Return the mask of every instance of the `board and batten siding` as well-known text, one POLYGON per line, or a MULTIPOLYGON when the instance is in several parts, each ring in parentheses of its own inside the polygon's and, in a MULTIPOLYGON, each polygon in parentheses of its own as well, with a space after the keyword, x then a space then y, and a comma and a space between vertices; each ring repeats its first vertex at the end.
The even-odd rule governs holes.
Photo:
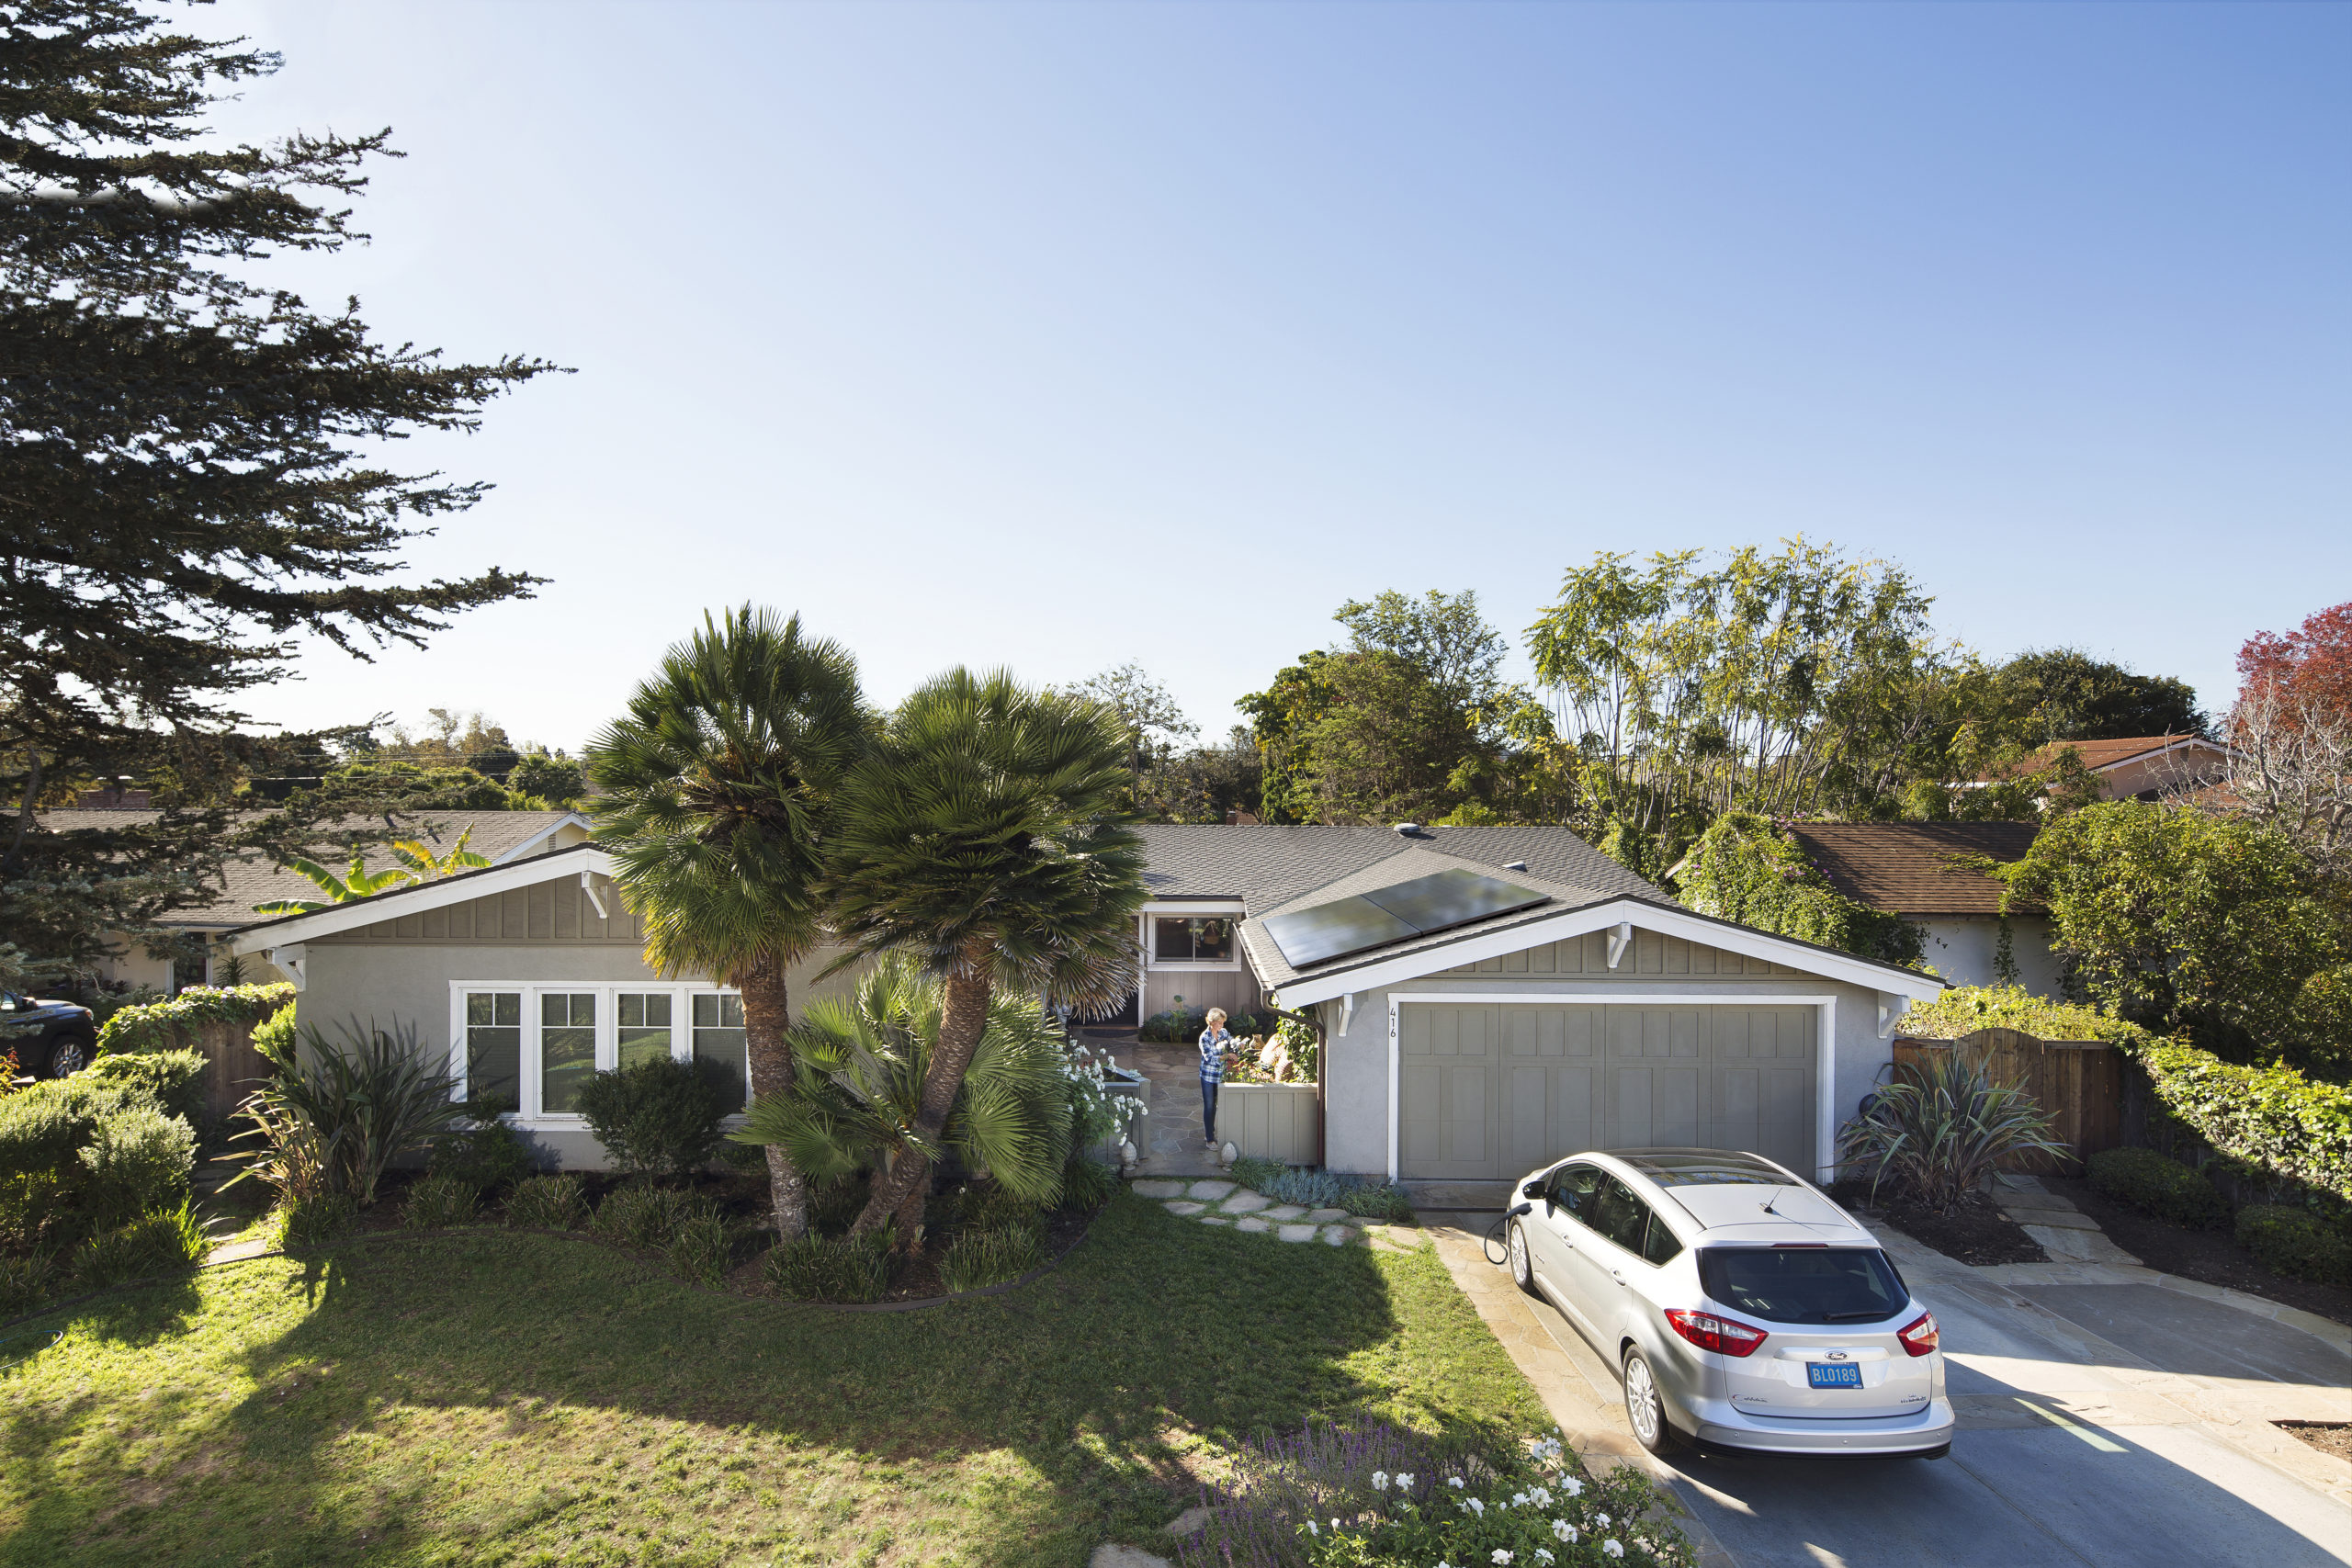
POLYGON ((641 920, 623 906, 616 888, 600 877, 595 889, 607 913, 601 915, 575 876, 526 886, 462 903, 397 917, 344 934, 313 939, 312 946, 405 942, 643 943, 641 920))
POLYGON ((1448 969, 1433 978, 1568 976, 1605 984, 1654 980, 1660 976, 1740 978, 1804 978, 1803 970, 1636 928, 1631 946, 1613 971, 1608 964, 1608 932, 1600 931, 1448 969))

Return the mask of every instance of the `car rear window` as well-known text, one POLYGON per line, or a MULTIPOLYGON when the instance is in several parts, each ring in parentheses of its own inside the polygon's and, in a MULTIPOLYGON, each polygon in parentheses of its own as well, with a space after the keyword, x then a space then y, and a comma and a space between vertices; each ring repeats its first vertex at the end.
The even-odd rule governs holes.
POLYGON ((1770 1322, 1792 1324, 1863 1323, 1880 1320, 1902 1311, 1909 1300, 1906 1290, 1884 1255, 1876 1248, 1777 1247, 1702 1248, 1698 1257, 1705 1293, 1728 1309, 1770 1322))

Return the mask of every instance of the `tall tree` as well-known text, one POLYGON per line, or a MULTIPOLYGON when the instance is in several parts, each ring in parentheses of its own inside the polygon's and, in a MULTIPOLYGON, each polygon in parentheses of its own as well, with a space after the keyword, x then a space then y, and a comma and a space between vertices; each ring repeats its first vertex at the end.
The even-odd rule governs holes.
POLYGON ((453 613, 527 594, 537 579, 497 567, 454 580, 394 581, 402 544, 478 502, 485 486, 390 470, 362 449, 420 431, 471 431, 486 400, 552 367, 532 359, 445 365, 435 354, 375 343, 353 303, 331 312, 252 281, 274 253, 334 251, 360 238, 340 203, 364 187, 363 163, 389 152, 389 131, 354 139, 298 134, 266 146, 208 143, 203 120, 221 90, 277 69, 277 55, 180 33, 129 0, 27 0, 0 15, 0 937, 62 958, 94 955, 107 931, 141 931, 161 912, 213 897, 220 851, 249 844, 286 857, 304 846, 300 810, 231 824, 225 798, 246 775, 276 771, 274 748, 243 734, 235 694, 286 674, 301 633, 360 657, 382 643, 422 644, 453 613), (154 786, 162 819, 74 833, 45 831, 34 808, 87 781, 128 776, 154 786))
MULTIPOLYGON (((815 948, 824 930, 820 874, 836 794, 865 749, 871 727, 851 654, 831 640, 805 637, 799 619, 744 606, 673 648, 589 750, 589 772, 602 793, 595 798, 597 836, 611 851, 621 897, 644 919, 647 964, 663 974, 702 973, 741 990, 753 1097, 786 1093, 794 1084, 787 969, 815 948)), ((775 1223, 785 1238, 807 1231, 807 1183, 780 1145, 767 1150, 775 1223)))
POLYGON ((2143 675, 2076 649, 2028 649, 1991 670, 1986 716, 2015 728, 2023 741, 2036 746, 2050 740, 2118 739, 2169 734, 2203 736, 2209 723, 2199 708, 2194 689, 2177 678, 2143 675))
POLYGON ((895 711, 879 740, 842 789, 831 849, 832 927, 856 955, 902 950, 944 981, 944 1010, 904 1151, 877 1178, 855 1228, 865 1233, 898 1216, 902 1246, 916 1247, 931 1165, 922 1149, 937 1147, 987 1024, 991 996, 1005 990, 1091 1010, 1114 1007, 1134 989, 1137 959, 1134 919, 1145 898, 1143 847, 1120 809, 1127 784, 1125 731, 1099 704, 1026 690, 1005 672, 977 673, 958 668, 919 689, 895 711))
POLYGON ((2244 645, 2237 659, 2242 688, 2225 723, 2222 737, 2231 749, 2229 793, 2237 806, 2287 834, 2346 898, 2352 877, 2352 602, 2315 612, 2290 634, 2258 633, 2244 645))

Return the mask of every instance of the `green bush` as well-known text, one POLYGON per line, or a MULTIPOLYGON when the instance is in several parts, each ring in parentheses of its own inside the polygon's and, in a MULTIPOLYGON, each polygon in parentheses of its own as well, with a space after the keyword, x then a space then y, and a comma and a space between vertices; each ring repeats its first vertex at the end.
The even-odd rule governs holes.
POLYGON ((1075 1155, 1066 1163, 1058 1202, 1063 1206, 1075 1209, 1091 1209, 1106 1201, 1118 1189, 1118 1176, 1110 1167, 1082 1156, 1075 1155))
POLYGON ((1985 1072, 1950 1049, 1934 1053, 1927 1063, 1900 1065, 1894 1082, 1873 1095, 1863 1113, 1847 1122, 1838 1134, 1841 1165, 1847 1172, 1868 1180, 1873 1196, 1883 1184, 1939 1213, 1949 1214, 1963 1197, 1988 1185, 2003 1158, 2020 1153, 2067 1154, 2068 1149, 2050 1137, 2051 1119, 2033 1099, 2016 1085, 1993 1083, 1985 1072))
POLYGON ((956 1206, 955 1222, 958 1229, 966 1231, 1023 1228, 1041 1233, 1043 1226, 1043 1205, 1034 1200, 1024 1198, 992 1181, 980 1181, 968 1184, 960 1194, 956 1206))
POLYGON ((413 1229, 438 1229, 468 1224, 476 1221, 481 1195, 480 1189, 459 1178, 451 1176, 430 1176, 411 1187, 401 1215, 402 1225, 413 1229))
POLYGON ((733 1262, 734 1236, 725 1221, 715 1213, 704 1213, 680 1223, 666 1252, 672 1269, 683 1278, 714 1288, 722 1284, 733 1262))
POLYGON ((35 1307, 50 1294, 55 1276, 54 1265, 44 1256, 33 1255, 20 1258, 0 1257, 0 1317, 15 1316, 35 1307))
POLYGON ((100 1121, 92 1138, 76 1152, 85 1169, 80 1200, 96 1224, 118 1225, 163 1208, 186 1196, 194 1161, 196 1139, 187 1122, 143 1104, 126 1108, 100 1121))
POLYGON ((346 1234, 355 1224, 358 1204, 348 1194, 333 1191, 291 1194, 281 1207, 281 1248, 289 1251, 302 1251, 324 1246, 346 1234))
POLYGON ((1837 891, 1785 829, 1755 812, 1733 811, 1721 816, 1696 842, 1684 861, 1679 886, 1680 901, 1698 912, 1900 966, 1919 967, 1925 955, 1922 929, 1901 916, 1880 911, 1837 891))
POLYGON ((1139 1040, 1148 1043, 1194 1044, 1205 1028, 1205 1010, 1184 1007, 1181 996, 1175 998, 1176 1005, 1144 1021, 1138 1032, 1139 1040))
POLYGON ((2118 1148, 2091 1155, 2086 1163, 2089 1182, 2100 1192, 2154 1215, 2191 1228, 2218 1228, 2229 1221, 2229 1206, 2223 1196, 2201 1172, 2152 1150, 2142 1148, 2118 1148))
POLYGON ((814 1234, 776 1246, 766 1254, 762 1271, 770 1285, 786 1300, 848 1303, 872 1303, 880 1300, 888 1289, 891 1272, 888 1226, 860 1237, 831 1238, 814 1234))
POLYGON ((2022 986, 1953 986, 1930 1001, 1912 1003, 1897 1022, 1897 1032, 1909 1039, 1958 1039, 1984 1029, 2009 1029, 2053 1041, 2106 1041, 2131 1047, 2144 1046, 2153 1039, 2145 1030, 2082 1004, 2053 1000, 2029 993, 2022 986))
POLYGON ((2251 1250, 2263 1266, 2279 1275, 2335 1284, 2352 1284, 2352 1239, 2305 1209, 2282 1205, 2249 1204, 2239 1210, 2235 1228, 2235 1240, 2251 1250))
POLYGON ((282 1009, 289 1009, 297 993, 290 982, 226 987, 194 987, 167 1000, 119 1008, 101 1025, 96 1043, 100 1055, 171 1050, 182 1045, 189 1032, 209 1023, 257 1024, 282 1009))
POLYGON ((1014 1224, 960 1231, 947 1248, 940 1265, 942 1283, 950 1294, 1010 1280, 1037 1267, 1044 1259, 1039 1232, 1034 1225, 1014 1224))
POLYGON ((505 1218, 509 1224, 521 1227, 560 1231, 582 1229, 589 1221, 589 1210, 581 1179, 571 1174, 534 1177, 518 1184, 505 1203, 505 1218))
POLYGON ((258 1053, 271 1062, 284 1064, 291 1061, 298 1039, 297 1005, 289 998, 283 1006, 257 1023, 253 1032, 252 1042, 258 1053))
POLYGON ((76 1257, 75 1270, 79 1282, 96 1289, 174 1270, 203 1260, 210 1246, 189 1204, 184 1201, 175 1209, 151 1213, 92 1237, 76 1257))
POLYGON ((644 1183, 629 1183, 610 1193, 596 1210, 591 1227, 600 1235, 632 1246, 666 1250, 687 1222, 716 1212, 710 1201, 687 1191, 644 1183))
POLYGON ((845 1233, 864 1208, 870 1196, 870 1176, 860 1171, 852 1175, 809 1184, 809 1222, 812 1229, 836 1235, 845 1233))
POLYGON ((95 1081, 113 1084, 151 1099, 165 1114, 180 1117, 193 1128, 205 1119, 205 1078, 210 1068, 209 1059, 200 1051, 187 1049, 155 1051, 99 1056, 85 1072, 95 1081))
POLYGON ((492 1119, 467 1129, 454 1130, 432 1140, 427 1167, 430 1176, 455 1179, 469 1184, 481 1193, 492 1193, 523 1179, 531 1171, 530 1155, 521 1139, 503 1123, 492 1119))
POLYGON ((2251 1067, 2223 1062, 2212 1054, 2170 1040, 2159 1040, 2137 1054, 2154 1096, 2165 1111, 2221 1153, 2246 1162, 2273 1176, 2306 1184, 2352 1205, 2352 1088, 2314 1081, 2290 1066, 2251 1067))
POLYGON ((1414 1216, 1410 1199, 1403 1190, 1384 1181, 1369 1182, 1342 1192, 1338 1205, 1351 1214, 1396 1222, 1409 1222, 1414 1216))
POLYGON ((253 1173, 287 1197, 333 1191, 349 1196, 362 1208, 373 1203, 382 1174, 398 1159, 421 1150, 466 1118, 439 1052, 426 1052, 413 1024, 383 1029, 353 1019, 338 1026, 338 1038, 331 1039, 314 1028, 303 1029, 300 1052, 272 1059, 277 1069, 246 1102, 243 1111, 254 1124, 264 1147, 253 1163, 253 1173))
POLYGON ((1400 1220, 1411 1218, 1410 1201, 1402 1191, 1381 1179, 1295 1167, 1245 1155, 1235 1161, 1229 1174, 1242 1186, 1283 1202, 1301 1205, 1311 1209, 1340 1208, 1360 1216, 1400 1220))
POLYGON ((722 1137, 721 1120, 731 1111, 729 1085, 712 1063, 658 1057, 611 1073, 595 1073, 578 1093, 578 1108, 618 1169, 631 1175, 686 1176, 713 1161, 722 1137))

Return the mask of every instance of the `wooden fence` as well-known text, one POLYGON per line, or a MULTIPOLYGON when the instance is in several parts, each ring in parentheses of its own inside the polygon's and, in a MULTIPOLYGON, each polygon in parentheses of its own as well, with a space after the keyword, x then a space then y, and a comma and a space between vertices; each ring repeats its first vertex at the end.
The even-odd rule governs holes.
POLYGON ((2004 1168, 2030 1172, 2077 1168, 2089 1155, 2121 1145, 2123 1136, 2124 1062, 2116 1047, 2102 1042, 2047 1041, 2016 1030, 1988 1028, 1951 1041, 1896 1038, 1894 1055, 1896 1065, 1925 1065, 1943 1053, 1957 1051, 1971 1065, 1983 1067, 1993 1083, 2017 1086, 2031 1096, 2052 1119, 2052 1137, 2072 1149, 2071 1162, 2035 1154, 2003 1161, 2004 1168))

